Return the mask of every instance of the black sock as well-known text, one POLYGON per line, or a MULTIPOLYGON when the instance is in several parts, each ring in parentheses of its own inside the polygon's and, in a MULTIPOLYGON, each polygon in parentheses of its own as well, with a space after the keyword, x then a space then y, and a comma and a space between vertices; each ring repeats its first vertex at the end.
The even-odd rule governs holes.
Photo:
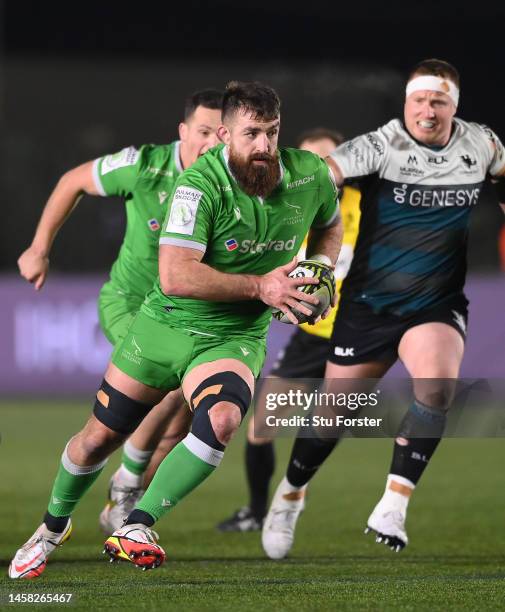
POLYGON ((320 439, 314 433, 312 438, 296 438, 292 451, 288 467, 286 476, 289 483, 294 486, 300 487, 307 484, 334 449, 339 439, 337 438, 320 439))
POLYGON ((270 481, 275 468, 275 460, 274 445, 272 441, 265 444, 252 444, 247 440, 245 454, 247 479, 250 497, 250 508, 252 513, 258 520, 262 520, 266 514, 270 481))
POLYGON ((148 513, 138 509, 134 509, 130 514, 126 520, 125 525, 129 525, 133 524, 140 523, 150 528, 155 523, 155 519, 148 513))
POLYGON ((398 435, 395 441, 390 473, 401 476, 416 484, 421 477, 440 441, 445 427, 446 417, 445 411, 435 409, 414 401, 403 420, 400 426, 398 435), (424 435, 430 435, 430 437, 418 437, 424 435))
POLYGON ((70 517, 68 516, 56 517, 52 515, 47 511, 44 516, 43 521, 48 529, 53 532, 58 533, 62 533, 64 530, 70 517))

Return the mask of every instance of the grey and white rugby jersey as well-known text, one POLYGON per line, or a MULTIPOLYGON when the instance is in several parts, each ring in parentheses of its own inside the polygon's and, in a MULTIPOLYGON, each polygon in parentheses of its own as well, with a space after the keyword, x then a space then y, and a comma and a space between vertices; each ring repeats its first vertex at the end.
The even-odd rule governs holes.
POLYGON ((375 131, 357 137, 341 145, 331 154, 346 179, 358 178, 362 192, 360 229, 353 262, 342 289, 342 299, 367 303, 376 312, 385 311, 401 315, 436 305, 463 292, 466 270, 466 247, 470 212, 477 203, 486 175, 497 175, 505 166, 505 152, 502 144, 494 132, 485 126, 454 119, 451 138, 445 147, 428 147, 412 138, 400 120, 396 119, 375 131))

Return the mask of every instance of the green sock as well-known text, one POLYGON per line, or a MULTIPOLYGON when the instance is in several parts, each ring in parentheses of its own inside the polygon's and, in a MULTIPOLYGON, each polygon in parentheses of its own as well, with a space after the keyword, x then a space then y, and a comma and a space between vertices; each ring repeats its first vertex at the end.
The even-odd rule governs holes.
POLYGON ((97 465, 84 467, 73 464, 69 459, 67 451, 68 444, 64 451, 56 478, 54 482, 48 507, 48 512, 53 516, 57 517, 70 515, 79 501, 97 478, 103 469, 107 460, 103 461, 97 465))
POLYGON ((123 446, 122 459, 122 464, 129 472, 141 476, 145 471, 151 458, 153 451, 144 451, 137 449, 128 439, 123 446))
POLYGON ((206 479, 219 465, 224 453, 214 449, 203 442, 191 433, 170 452, 160 465, 151 483, 135 509, 141 510, 150 514, 156 521, 206 479))

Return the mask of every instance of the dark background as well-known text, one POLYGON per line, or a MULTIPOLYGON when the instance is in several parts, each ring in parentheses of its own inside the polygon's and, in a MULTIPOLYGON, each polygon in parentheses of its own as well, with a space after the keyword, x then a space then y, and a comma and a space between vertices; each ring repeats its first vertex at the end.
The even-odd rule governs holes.
MULTIPOLYGON (((461 118, 488 124, 505 139, 503 47, 505 24, 505 3, 481 2, 467 7, 457 2, 358 2, 343 6, 338 2, 279 2, 261 3, 220 1, 148 2, 46 2, 4 0, 1 4, 1 154, 0 199, 5 209, 0 230, 0 267, 5 272, 14 272, 16 257, 29 243, 46 197, 63 172, 79 163, 133 144, 175 140, 186 94, 206 86, 223 87, 228 80, 256 78, 275 86, 283 100, 281 144, 293 145, 299 131, 319 125, 337 128, 349 137, 378 126, 401 113, 406 73, 418 61, 430 56, 448 60, 462 72, 462 94, 458 114, 461 118)), ((53 271, 88 272, 108 270, 123 236, 123 208, 115 199, 84 198, 58 238, 51 257, 53 271)), ((497 238, 503 219, 492 190, 487 189, 472 218, 470 265, 472 270, 489 271, 498 269, 497 238)))

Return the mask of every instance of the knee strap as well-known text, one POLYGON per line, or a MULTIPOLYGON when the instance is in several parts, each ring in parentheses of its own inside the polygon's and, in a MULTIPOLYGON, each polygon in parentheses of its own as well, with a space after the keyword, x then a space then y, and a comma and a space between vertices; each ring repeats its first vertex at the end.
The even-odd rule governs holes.
POLYGON ((213 375, 203 381, 194 391, 190 399, 190 406, 194 414, 192 426, 192 434, 213 448, 220 451, 224 450, 224 446, 217 440, 209 418, 209 410, 216 404, 223 401, 229 401, 239 408, 242 420, 251 402, 251 392, 248 385, 240 376, 233 372, 228 371, 213 375))
POLYGON ((132 399, 115 389, 104 379, 97 394, 93 412, 95 416, 99 421, 112 430, 118 433, 128 435, 132 433, 152 408, 154 404, 145 404, 132 399))

